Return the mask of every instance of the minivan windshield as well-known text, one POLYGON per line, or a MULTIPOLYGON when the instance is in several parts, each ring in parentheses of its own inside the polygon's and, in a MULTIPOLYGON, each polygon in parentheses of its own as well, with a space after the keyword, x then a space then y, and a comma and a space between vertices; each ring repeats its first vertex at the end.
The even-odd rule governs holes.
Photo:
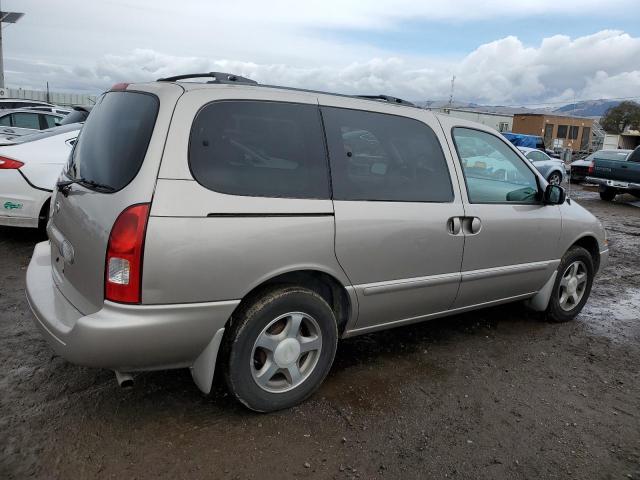
POLYGON ((115 191, 122 189, 132 181, 141 167, 154 127, 160 100, 154 95, 140 92, 112 91, 105 94, 99 98, 84 126, 72 153, 66 174, 69 178, 80 181, 85 187, 90 188, 92 183, 111 187, 115 191))

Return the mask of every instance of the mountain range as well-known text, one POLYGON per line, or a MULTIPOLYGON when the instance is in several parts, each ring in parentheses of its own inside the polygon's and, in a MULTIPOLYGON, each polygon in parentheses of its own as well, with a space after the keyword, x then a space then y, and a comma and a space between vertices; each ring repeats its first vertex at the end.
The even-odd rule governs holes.
MULTIPOLYGON (((609 108, 617 106, 622 101, 616 100, 599 99, 595 100, 581 101, 564 105, 557 107, 533 108, 513 106, 487 105, 482 105, 471 102, 453 102, 452 108, 459 108, 467 110, 473 110, 482 112, 504 114, 511 115, 521 113, 557 114, 571 116, 588 117, 596 119, 602 116, 609 108)), ((418 101, 414 104, 424 108, 437 109, 449 106, 449 102, 445 101, 418 101)))

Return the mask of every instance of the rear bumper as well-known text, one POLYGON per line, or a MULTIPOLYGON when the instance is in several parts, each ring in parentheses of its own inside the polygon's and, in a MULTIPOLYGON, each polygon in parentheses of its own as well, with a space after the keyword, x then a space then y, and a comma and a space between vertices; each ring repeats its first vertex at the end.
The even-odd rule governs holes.
POLYGON ((151 370, 192 366, 214 337, 223 327, 240 300, 231 301, 169 305, 126 305, 105 301, 102 309, 89 315, 83 315, 64 297, 54 283, 52 278, 50 249, 47 241, 36 245, 27 273, 26 285, 27 298, 36 320, 36 324, 55 351, 70 362, 82 365, 124 371, 151 370))
POLYGON ((600 185, 602 187, 612 188, 623 191, 626 190, 640 190, 640 183, 618 181, 614 180, 600 178, 594 177, 587 177, 586 179, 588 182, 600 185))

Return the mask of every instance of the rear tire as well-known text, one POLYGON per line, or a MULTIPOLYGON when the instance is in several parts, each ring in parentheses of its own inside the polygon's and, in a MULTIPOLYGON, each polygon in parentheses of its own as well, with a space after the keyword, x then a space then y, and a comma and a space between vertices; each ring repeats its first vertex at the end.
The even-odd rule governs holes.
POLYGON ((601 199, 607 201, 613 201, 617 194, 616 190, 611 189, 607 188, 599 192, 600 196, 601 199))
POLYGON ((590 294, 594 276, 594 268, 593 259, 588 251, 582 247, 574 246, 565 254, 559 266, 551 297, 546 312, 547 319, 554 322, 566 322, 574 319, 580 312, 586 303, 590 294))
POLYGON ((317 293, 304 287, 291 286, 273 288, 264 292, 233 315, 231 325, 225 335, 223 350, 226 360, 224 374, 229 390, 234 397, 250 409, 259 412, 270 412, 291 407, 302 402, 316 391, 330 370, 336 352, 338 336, 337 325, 333 311, 324 299, 317 293))

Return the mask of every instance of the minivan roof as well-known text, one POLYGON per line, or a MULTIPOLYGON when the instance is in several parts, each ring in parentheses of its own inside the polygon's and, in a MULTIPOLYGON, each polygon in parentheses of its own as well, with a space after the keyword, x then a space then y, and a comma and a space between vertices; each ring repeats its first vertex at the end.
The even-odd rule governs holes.
POLYGON ((306 89, 276 85, 261 84, 251 79, 233 74, 221 72, 202 73, 186 74, 158 79, 157 82, 165 82, 178 84, 186 90, 199 89, 205 86, 215 87, 217 85, 237 85, 293 91, 361 99, 382 102, 389 104, 420 108, 411 102, 393 96, 381 94, 377 95, 353 95, 341 94, 310 89, 306 89), (212 79, 206 82, 184 81, 180 80, 206 79, 206 78, 212 79))

